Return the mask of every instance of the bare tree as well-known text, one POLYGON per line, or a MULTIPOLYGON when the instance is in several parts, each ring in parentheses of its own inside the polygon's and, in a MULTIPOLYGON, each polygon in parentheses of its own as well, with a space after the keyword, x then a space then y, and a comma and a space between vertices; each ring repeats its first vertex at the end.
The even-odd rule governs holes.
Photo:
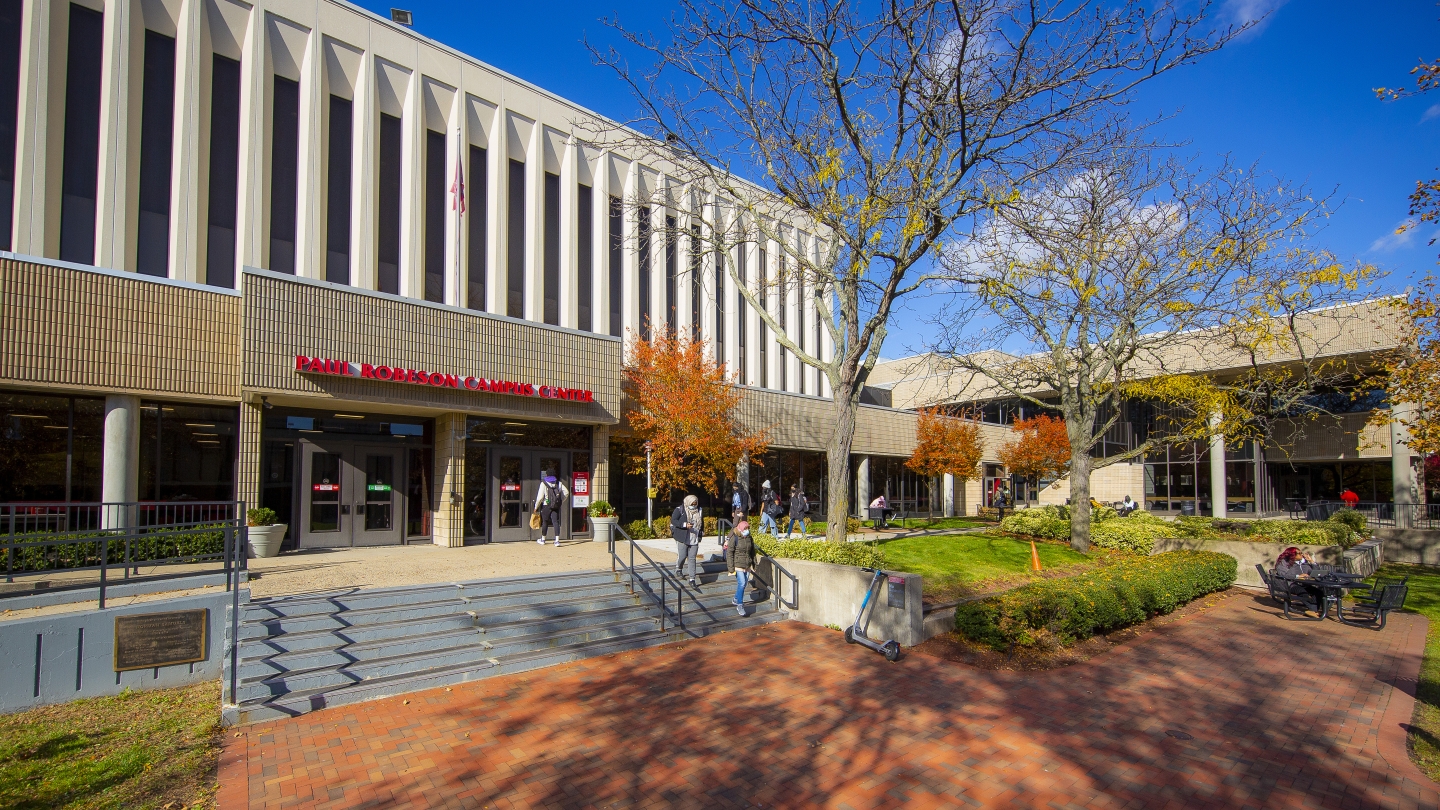
POLYGON ((895 0, 865 4, 845 1, 681 0, 665 37, 656 38, 615 25, 628 46, 653 62, 635 71, 618 51, 594 49, 631 87, 642 111, 637 120, 594 136, 662 169, 676 191, 662 203, 679 207, 682 238, 700 241, 708 261, 718 261, 783 349, 822 375, 835 399, 834 432, 828 444, 828 539, 844 541, 851 443, 861 392, 876 361, 898 300, 926 283, 926 269, 952 230, 1001 197, 1061 166, 1083 161, 1116 108, 1138 84, 1219 48, 1241 29, 1206 29, 1207 4, 1158 2, 1079 0, 895 0), (824 330, 824 341, 802 339, 776 303, 804 302, 824 330), (768 247, 781 266, 762 283, 736 263, 753 243, 768 247))
POLYGON ((935 349, 959 378, 960 400, 1015 397, 1063 416, 1069 440, 1072 547, 1089 550, 1091 472, 1096 468, 1141 457, 1160 445, 1222 436, 1262 438, 1272 434, 1276 420, 1318 411, 1305 395, 1350 373, 1333 345, 1349 332, 1342 321, 1364 317, 1339 304, 1360 299, 1377 274, 1369 265, 1346 268, 1329 253, 1307 248, 1308 230, 1322 220, 1327 208, 1300 189, 1228 165, 1208 174, 1183 161, 1157 161, 1151 151, 1120 140, 1082 172, 1061 175, 996 207, 972 237, 951 247, 944 262, 953 284, 935 349), (1110 447, 1105 440, 1136 403, 1149 403, 1157 419, 1145 437, 1110 447), (996 346, 1014 354, 997 362, 996 346), (1225 376, 1196 372, 1224 368, 1225 376))

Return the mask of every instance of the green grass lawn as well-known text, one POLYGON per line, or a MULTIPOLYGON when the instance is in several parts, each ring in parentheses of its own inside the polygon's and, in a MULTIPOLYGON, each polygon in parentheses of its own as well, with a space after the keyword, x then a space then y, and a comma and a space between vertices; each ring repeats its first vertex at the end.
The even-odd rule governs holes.
MULTIPOLYGON (((921 517, 911 517, 903 519, 892 519, 887 523, 894 528, 919 529, 965 529, 982 527, 994 525, 993 521, 984 521, 976 518, 958 517, 941 517, 932 519, 921 517)), ((873 521, 865 521, 864 525, 873 526, 873 521)))
MULTIPOLYGON (((1030 542, 985 534, 901 538, 882 542, 880 546, 885 555, 887 567, 924 576, 926 596, 942 602, 1011 582, 1019 583, 1034 577, 1030 570, 1030 542)), ((1101 562, 1100 555, 1087 556, 1062 545, 1051 543, 1037 543, 1043 569, 1066 569, 1074 566, 1101 562)))
POLYGON ((1429 621, 1427 643, 1417 687, 1417 705, 1410 729, 1409 740, 1412 760, 1434 780, 1440 781, 1440 567, 1399 564, 1387 564, 1381 570, 1381 575, 1388 577, 1408 577, 1406 609, 1425 615, 1429 621))
POLYGON ((0 807, 9 810, 128 808, 213 807, 219 747, 219 682, 206 682, 182 688, 128 693, 112 697, 87 699, 0 716, 0 807))

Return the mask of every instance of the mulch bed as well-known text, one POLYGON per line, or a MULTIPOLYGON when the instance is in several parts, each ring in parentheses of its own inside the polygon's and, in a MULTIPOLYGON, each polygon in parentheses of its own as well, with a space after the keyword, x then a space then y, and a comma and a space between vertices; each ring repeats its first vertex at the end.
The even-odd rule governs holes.
POLYGON ((1189 603, 1168 614, 1156 617, 1144 623, 1055 649, 1018 648, 1010 652, 998 652, 971 642, 953 631, 934 637, 906 651, 947 661, 961 663, 981 669, 1008 671, 1045 671, 1081 663, 1129 642, 1141 640, 1158 629, 1194 616, 1221 604, 1229 599, 1254 595, 1233 587, 1223 591, 1207 595, 1189 603))

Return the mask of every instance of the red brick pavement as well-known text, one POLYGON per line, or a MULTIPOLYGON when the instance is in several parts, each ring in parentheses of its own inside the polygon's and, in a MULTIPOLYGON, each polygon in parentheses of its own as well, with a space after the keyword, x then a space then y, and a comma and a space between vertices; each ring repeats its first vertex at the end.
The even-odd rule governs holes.
POLYGON ((1325 623, 1287 623, 1262 601, 1244 594, 1088 663, 1044 673, 995 673, 912 654, 897 664, 843 643, 836 632, 791 622, 635 653, 319 712, 228 733, 221 768, 220 810, 251 808, 817 806, 1184 808, 1436 808, 1440 793, 1403 755, 1403 728, 1414 701, 1393 685, 1416 676, 1426 623, 1420 616, 1394 616, 1383 633, 1325 623))

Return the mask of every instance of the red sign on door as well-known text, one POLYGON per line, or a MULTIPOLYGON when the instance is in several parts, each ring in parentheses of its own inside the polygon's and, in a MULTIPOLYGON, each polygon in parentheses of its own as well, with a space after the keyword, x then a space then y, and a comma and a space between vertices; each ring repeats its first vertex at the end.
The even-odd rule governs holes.
POLYGON ((578 471, 572 473, 572 484, 571 489, 573 498, 572 503, 574 507, 588 507, 590 500, 590 476, 588 471, 578 471))
POLYGON ((338 491, 340 489, 339 485, 331 484, 317 484, 312 486, 313 491, 326 492, 338 491))

